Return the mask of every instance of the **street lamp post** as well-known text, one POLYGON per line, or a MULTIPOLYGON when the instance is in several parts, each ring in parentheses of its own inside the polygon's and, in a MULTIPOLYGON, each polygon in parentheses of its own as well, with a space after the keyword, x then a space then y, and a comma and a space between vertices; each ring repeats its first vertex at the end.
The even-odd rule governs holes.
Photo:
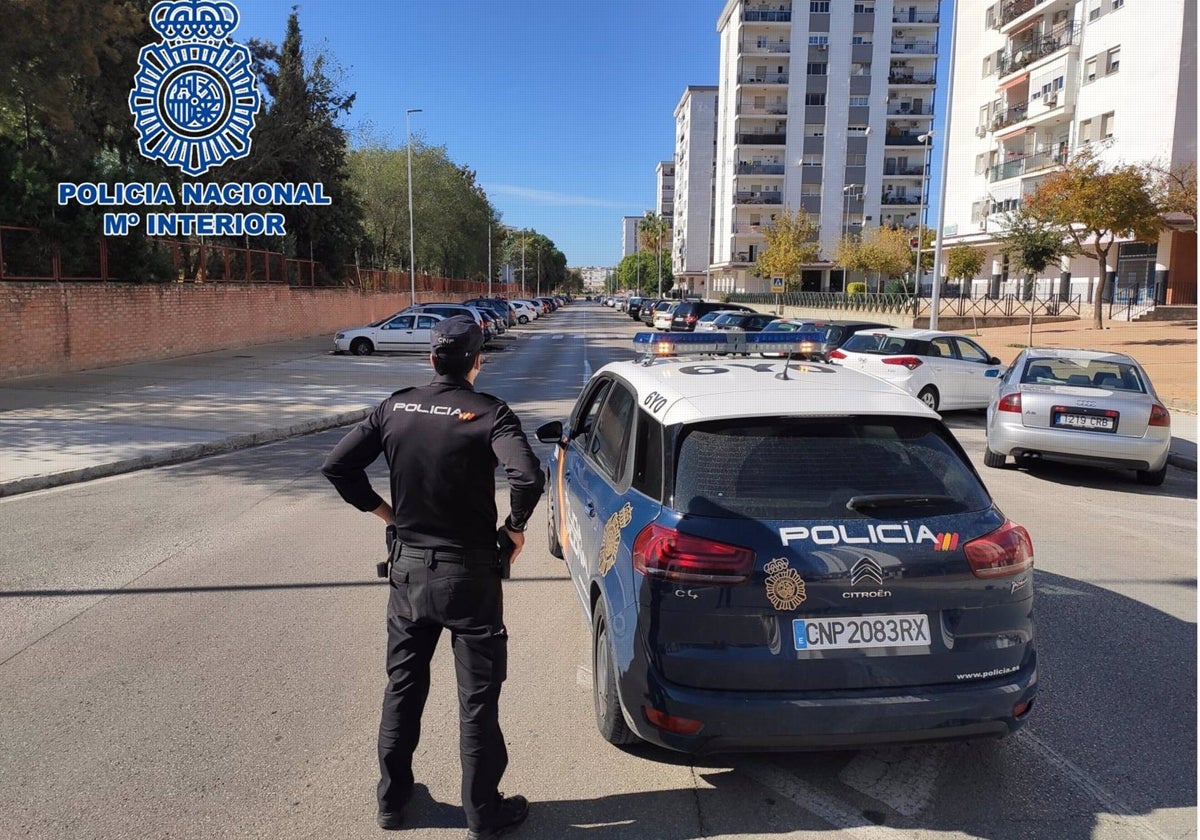
POLYGON ((848 235, 848 230, 849 226, 848 219, 848 204, 852 196, 857 200, 861 200, 863 193, 854 191, 862 189, 865 186, 861 184, 849 184, 843 187, 843 227, 842 232, 845 239, 848 235))
POLYGON ((919 201, 917 246, 916 255, 916 273, 915 293, 919 296, 922 276, 921 255, 923 240, 924 214, 926 203, 926 194, 929 150, 935 133, 932 129, 926 133, 919 135, 917 140, 924 145, 923 163, 919 201))
POLYGON ((492 297, 492 230, 490 222, 488 226, 487 245, 488 279, 488 298, 492 297))
POLYGON ((521 271, 522 280, 521 282, 522 294, 523 296, 527 293, 526 284, 526 267, 525 263, 526 243, 526 231, 522 230, 522 256, 521 271))
POLYGON ((414 113, 420 113, 423 109, 406 109, 406 138, 408 181, 408 203, 410 235, 410 305, 416 303, 415 294, 415 241, 413 208, 412 169, 411 136, 410 116, 414 113))

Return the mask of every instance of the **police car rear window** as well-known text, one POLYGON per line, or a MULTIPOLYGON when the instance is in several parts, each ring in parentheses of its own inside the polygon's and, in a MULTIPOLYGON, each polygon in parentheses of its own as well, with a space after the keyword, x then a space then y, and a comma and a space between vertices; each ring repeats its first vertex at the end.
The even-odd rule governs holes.
POLYGON ((983 510, 992 504, 985 490, 936 421, 927 418, 858 418, 770 419, 697 425, 684 435, 677 454, 673 507, 683 513, 708 517, 770 519, 820 518, 849 519, 862 517, 903 519, 914 514, 904 507, 863 511, 847 510, 846 503, 854 496, 881 494, 949 496, 955 501, 943 503, 935 510, 923 509, 921 514, 983 510))

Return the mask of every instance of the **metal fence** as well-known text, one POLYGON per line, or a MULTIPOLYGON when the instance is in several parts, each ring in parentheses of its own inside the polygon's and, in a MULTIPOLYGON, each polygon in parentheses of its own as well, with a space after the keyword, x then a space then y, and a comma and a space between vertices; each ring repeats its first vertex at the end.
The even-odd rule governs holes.
MULTIPOLYGON (((899 293, 866 293, 851 295, 841 292, 793 292, 780 295, 769 293, 738 293, 727 295, 728 302, 768 304, 844 311, 910 315, 916 318, 932 314, 932 298, 899 293)), ((1018 295, 1005 295, 996 297, 943 296, 939 298, 938 315, 971 317, 1035 315, 1054 316, 1080 316, 1082 296, 1067 296, 1053 295, 1025 298, 1018 295)))
MULTIPOLYGON (((408 292, 414 282, 409 272, 365 269, 350 265, 342 278, 331 277, 319 262, 292 258, 277 252, 246 247, 156 238, 148 238, 149 247, 160 252, 173 268, 175 283, 258 284, 285 285, 298 288, 346 287, 375 292, 408 292)), ((0 282, 123 282, 124 278, 112 274, 109 269, 109 242, 103 238, 76 251, 64 251, 61 245, 37 228, 0 224, 0 282)), ((415 278, 416 292, 436 292, 451 295, 472 295, 487 292, 487 282, 451 279, 418 272, 415 278)))

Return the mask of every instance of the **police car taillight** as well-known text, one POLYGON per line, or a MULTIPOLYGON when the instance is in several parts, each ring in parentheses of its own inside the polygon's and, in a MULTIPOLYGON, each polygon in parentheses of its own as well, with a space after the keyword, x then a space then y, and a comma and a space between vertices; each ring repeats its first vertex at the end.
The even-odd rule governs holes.
POLYGON ((686 583, 738 584, 748 579, 753 569, 756 554, 749 549, 679 532, 672 528, 652 523, 638 534, 633 543, 633 565, 636 570, 649 577, 686 583))
POLYGON ((888 365, 894 365, 903 366, 910 370, 914 370, 922 364, 921 358, 913 356, 896 357, 886 358, 882 360, 883 364, 888 365))
POLYGON ((1026 529, 1007 519, 1000 528, 982 537, 964 544, 964 550, 974 576, 981 578, 994 578, 1015 575, 1029 570, 1033 564, 1033 551, 1031 538, 1026 529))

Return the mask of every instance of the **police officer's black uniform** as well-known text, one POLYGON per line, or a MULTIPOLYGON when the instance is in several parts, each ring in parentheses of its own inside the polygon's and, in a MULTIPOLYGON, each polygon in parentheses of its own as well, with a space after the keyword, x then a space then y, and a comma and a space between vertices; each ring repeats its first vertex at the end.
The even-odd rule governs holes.
MULTIPOLYGON (((419 738, 420 721, 430 684, 429 663, 443 627, 451 631, 458 687, 463 801, 471 836, 487 835, 496 822, 512 818, 512 799, 502 800, 496 790, 507 764, 507 752, 498 720, 498 697, 506 674, 507 640, 498 567, 494 473, 498 461, 504 465, 511 489, 510 515, 505 525, 522 532, 543 490, 544 475, 514 412, 501 399, 476 391, 465 377, 439 375, 430 385, 397 391, 343 438, 328 457, 322 471, 346 501, 362 511, 376 511, 383 503, 364 471, 382 452, 389 467, 397 541, 390 577, 387 668, 389 681, 384 698, 378 745, 381 776, 378 791, 381 826, 386 818, 397 823, 413 787, 411 760, 419 738)), ((444 357, 477 355, 484 339, 477 325, 466 315, 443 320, 434 328, 433 353, 444 357)))

